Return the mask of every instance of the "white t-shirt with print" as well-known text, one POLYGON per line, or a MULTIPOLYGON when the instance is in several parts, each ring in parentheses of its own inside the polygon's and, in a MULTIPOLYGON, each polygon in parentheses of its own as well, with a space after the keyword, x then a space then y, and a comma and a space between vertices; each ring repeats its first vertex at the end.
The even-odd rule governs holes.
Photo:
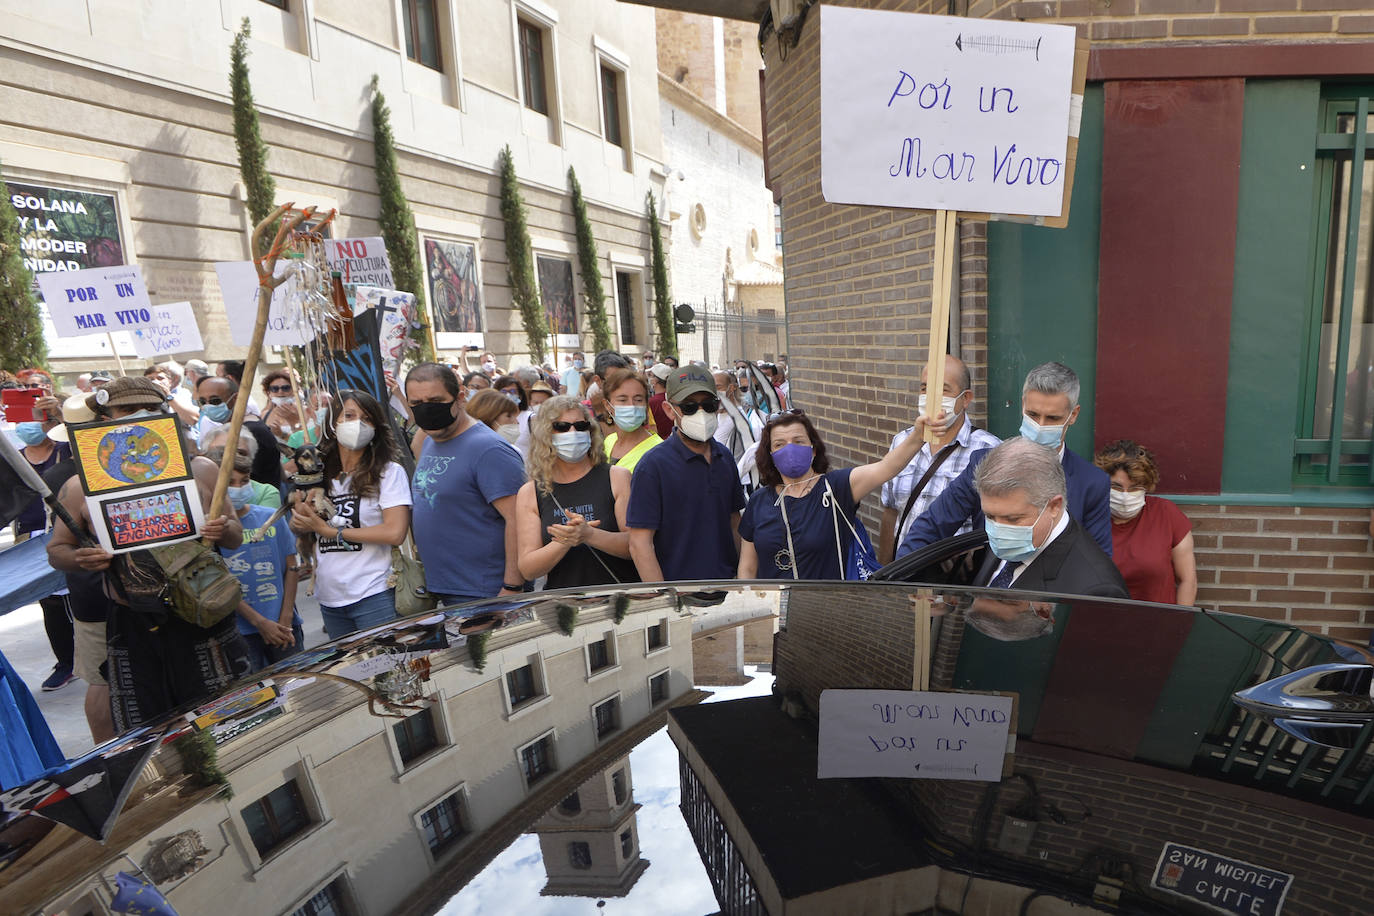
MULTIPOLYGON (((338 543, 321 539, 317 542, 316 597, 320 604, 329 607, 343 607, 386 590, 391 567, 391 546, 384 544, 362 544, 346 541, 338 543)), ((411 487, 404 468, 392 461, 382 471, 378 495, 360 498, 351 494, 351 476, 331 481, 329 494, 343 527, 354 528, 368 527, 381 524, 383 509, 412 505, 411 487)))

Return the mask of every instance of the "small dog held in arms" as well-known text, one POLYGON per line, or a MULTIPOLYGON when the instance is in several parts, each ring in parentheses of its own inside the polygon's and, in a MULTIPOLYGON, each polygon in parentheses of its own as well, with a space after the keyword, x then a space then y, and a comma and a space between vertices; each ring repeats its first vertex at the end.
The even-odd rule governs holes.
MULTIPOLYGON (((303 504, 309 507, 321 518, 337 524, 334 520, 336 509, 325 490, 323 462, 316 446, 308 444, 294 450, 293 455, 296 471, 289 479, 292 487, 283 503, 265 524, 258 529, 245 535, 248 540, 259 540, 264 532, 278 521, 297 504, 303 504)), ((298 571, 302 579, 313 576, 316 536, 312 531, 297 535, 298 571)), ((313 595, 314 591, 313 577, 307 593, 313 595)))

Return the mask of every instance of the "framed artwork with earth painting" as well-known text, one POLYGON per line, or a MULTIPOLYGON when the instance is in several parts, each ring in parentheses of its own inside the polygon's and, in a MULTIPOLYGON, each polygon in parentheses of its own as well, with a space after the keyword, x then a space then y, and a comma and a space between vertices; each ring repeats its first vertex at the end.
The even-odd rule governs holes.
POLYGON ((75 425, 71 426, 71 443, 78 472, 86 495, 93 496, 157 484, 167 484, 191 478, 188 452, 175 417, 166 415, 132 420, 115 420, 75 425))

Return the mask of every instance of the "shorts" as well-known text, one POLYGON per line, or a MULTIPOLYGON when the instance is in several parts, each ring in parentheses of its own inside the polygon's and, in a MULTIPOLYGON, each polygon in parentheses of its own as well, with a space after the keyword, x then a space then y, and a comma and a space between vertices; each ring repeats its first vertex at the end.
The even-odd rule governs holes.
POLYGON ((107 659, 106 621, 94 622, 74 620, 75 647, 73 666, 74 674, 91 686, 107 686, 107 681, 100 671, 100 667, 107 659))

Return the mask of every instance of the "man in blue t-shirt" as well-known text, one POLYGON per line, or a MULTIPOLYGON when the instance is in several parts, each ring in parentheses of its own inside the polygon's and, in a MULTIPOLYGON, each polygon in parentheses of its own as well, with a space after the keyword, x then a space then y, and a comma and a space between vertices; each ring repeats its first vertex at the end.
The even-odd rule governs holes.
MULTIPOLYGON (((304 649, 302 620, 294 606, 297 585, 296 540, 284 518, 264 529, 274 512, 271 508, 253 504, 254 490, 250 479, 251 463, 245 455, 236 454, 227 495, 241 522, 245 538, 239 549, 220 549, 226 564, 241 584, 244 594, 235 623, 247 646, 254 672, 304 649)), ((223 449, 212 452, 213 460, 224 461, 223 449)))
POLYGON ((464 409, 467 393, 450 367, 425 362, 409 371, 404 388, 416 423, 426 434, 412 481, 414 542, 424 566, 427 590, 443 604, 458 604, 494 596, 520 594, 525 584, 517 563, 515 516, 516 494, 526 478, 519 454, 485 424, 473 420, 464 409))
POLYGON ((631 554, 643 582, 734 578, 738 563, 738 527, 745 498, 731 450, 713 438, 720 405, 713 375, 701 366, 692 364, 671 370, 666 379, 667 392, 664 407, 676 431, 640 459, 633 474, 627 516, 631 554))

